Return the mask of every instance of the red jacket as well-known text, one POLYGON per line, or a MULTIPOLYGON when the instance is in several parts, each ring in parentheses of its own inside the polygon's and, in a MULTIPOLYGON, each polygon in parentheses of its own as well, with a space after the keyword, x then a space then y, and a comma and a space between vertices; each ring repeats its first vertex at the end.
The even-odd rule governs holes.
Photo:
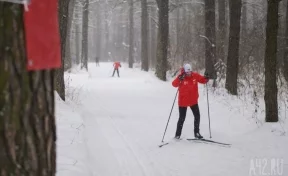
POLYGON ((198 83, 200 83, 204 84, 208 82, 208 79, 195 72, 192 72, 191 76, 186 75, 182 82, 178 79, 178 75, 177 77, 172 83, 173 86, 175 87, 179 87, 178 105, 181 107, 185 107, 192 106, 196 104, 198 104, 198 96, 199 98, 198 89, 198 83))
POLYGON ((120 62, 114 62, 113 67, 114 65, 114 69, 118 69, 120 66, 121 68, 121 66, 120 62))

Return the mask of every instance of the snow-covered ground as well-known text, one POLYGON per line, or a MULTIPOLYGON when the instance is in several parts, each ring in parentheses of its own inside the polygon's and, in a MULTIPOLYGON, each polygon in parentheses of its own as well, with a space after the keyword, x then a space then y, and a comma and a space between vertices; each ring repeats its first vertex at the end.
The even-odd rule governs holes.
MULTIPOLYGON (((286 118, 282 118, 280 123, 271 124, 267 123, 259 125, 252 116, 254 107, 247 102, 243 106, 243 101, 231 96, 223 96, 209 91, 209 96, 212 140, 233 144, 229 147, 221 146, 214 144, 207 144, 188 141, 176 141, 172 139, 175 133, 178 116, 177 101, 175 104, 164 141, 171 144, 159 148, 175 95, 176 90, 171 84, 171 80, 166 82, 159 81, 152 73, 143 72, 138 69, 129 69, 126 64, 120 70, 120 78, 112 76, 112 63, 100 63, 100 68, 91 62, 88 73, 76 71, 65 75, 69 80, 70 100, 63 102, 57 98, 56 103, 57 127, 58 136, 57 147, 57 176, 163 176, 261 176, 265 174, 288 176, 288 138, 286 132, 288 127, 286 118)), ((199 85, 200 96, 199 101, 201 120, 200 132, 205 138, 210 139, 205 86, 199 85)), ((193 117, 192 112, 188 111, 182 134, 182 138, 193 138, 193 117)), ((285 114, 285 108, 281 108, 283 114, 285 114)))

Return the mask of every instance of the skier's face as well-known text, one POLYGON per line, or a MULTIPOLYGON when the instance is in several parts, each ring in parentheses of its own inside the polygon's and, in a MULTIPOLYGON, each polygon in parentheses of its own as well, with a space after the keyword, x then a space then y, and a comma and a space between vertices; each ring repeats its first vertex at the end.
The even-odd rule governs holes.
POLYGON ((189 71, 184 73, 188 76, 191 76, 191 73, 193 72, 189 71))

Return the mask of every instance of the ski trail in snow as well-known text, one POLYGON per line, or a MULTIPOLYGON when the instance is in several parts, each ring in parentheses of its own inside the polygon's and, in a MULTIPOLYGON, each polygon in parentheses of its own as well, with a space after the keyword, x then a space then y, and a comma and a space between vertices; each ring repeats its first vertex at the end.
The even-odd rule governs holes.
MULTIPOLYGON (((113 121, 112 117, 108 115, 109 119, 110 120, 106 119, 105 121, 109 121, 110 125, 113 126, 113 127, 118 134, 121 139, 122 139, 123 143, 126 147, 125 148, 129 150, 127 150, 130 155, 131 153, 131 158, 132 156, 138 164, 139 167, 143 174, 144 175, 150 175, 147 172, 147 170, 135 152, 129 143, 126 139, 125 137, 117 127, 113 121)), ((132 176, 134 174, 130 175, 132 176)))
POLYGON ((118 175, 118 170, 120 170, 120 166, 118 161, 117 163, 117 158, 111 150, 112 150, 109 146, 109 145, 108 141, 104 137, 99 125, 94 121, 93 120, 94 114, 93 114, 88 111, 83 111, 82 114, 84 120, 85 126, 85 141, 87 149, 87 153, 89 153, 89 161, 88 165, 91 171, 95 171, 93 172, 93 176, 112 175, 118 175), (113 167, 113 169, 110 168, 113 167))
MULTIPOLYGON (((126 93, 128 92, 125 83, 133 84, 138 87, 131 88, 133 98, 133 93, 137 95, 143 91, 144 91, 143 86, 147 87, 151 86, 150 80, 142 80, 129 73, 132 70, 123 70, 122 75, 126 74, 127 77, 119 79, 107 78, 109 79, 103 79, 104 76, 99 69, 99 74, 91 73, 91 79, 85 85, 88 97, 84 102, 82 111, 85 117, 85 122, 89 127, 86 136, 90 142, 87 145, 89 149, 90 157, 90 168, 104 176, 117 175, 122 176, 132 176, 136 175, 143 176, 158 176, 175 175, 178 171, 164 165, 159 162, 155 162, 153 155, 155 151, 151 153, 151 149, 147 151, 147 148, 143 147, 141 143, 135 141, 137 138, 132 138, 126 133, 134 132, 130 130, 126 130, 122 123, 118 124, 119 119, 131 118, 132 114, 126 114, 127 111, 120 111, 114 108, 113 101, 118 101, 122 100, 126 103, 131 101, 127 100, 126 93), (112 95, 102 94, 102 85, 108 85, 104 87, 105 94, 108 90, 114 93, 117 92, 119 97, 116 100, 112 95), (96 159, 99 158, 108 159, 112 163, 106 162, 105 166, 96 159), (110 170, 113 168, 114 172, 104 170, 103 168, 110 170), (95 91, 96 85, 99 85, 95 91), (111 99, 112 102, 106 102, 111 99), (93 75, 97 75, 96 79, 93 75), (125 88, 125 92, 123 92, 123 88, 125 88), (94 136, 90 134, 98 134, 94 136), (102 169, 99 173, 99 168, 102 169)), ((158 150, 158 141, 153 149, 158 150)), ((135 104, 130 108, 135 108, 135 104)))
MULTIPOLYGON (((83 110, 82 111, 85 117, 86 124, 94 128, 87 131, 88 136, 96 133, 99 135, 95 136, 98 140, 93 143, 88 144, 92 148, 100 148, 96 145, 105 145, 106 150, 109 149, 110 156, 106 156, 103 158, 111 158, 108 160, 117 160, 117 162, 112 163, 113 168, 118 168, 118 172, 122 175, 129 176, 139 175, 140 176, 163 176, 163 174, 155 162, 152 161, 147 153, 138 145, 136 146, 134 142, 128 139, 127 138, 115 121, 113 117, 108 109, 98 104, 92 107, 88 108, 89 101, 83 110), (101 135, 100 140, 98 137, 101 135), (96 111, 98 113, 92 113, 96 111)), ((92 159, 95 158, 97 154, 96 150, 88 151, 94 153, 91 159, 91 167, 93 171, 94 164, 96 159, 92 159)), ((89 93, 93 95, 93 91, 89 93)), ((89 141, 94 140, 90 138, 89 141)), ((94 100, 97 97, 93 97, 94 100)))
MULTIPOLYGON (((125 143, 136 159, 139 164, 142 168, 145 174, 146 175, 150 176, 154 175, 157 176, 161 176, 164 174, 160 173, 159 168, 156 168, 154 165, 156 164, 152 162, 152 161, 144 151, 142 148, 140 153, 140 151, 136 149, 135 145, 131 145, 132 141, 129 142, 129 141, 125 135, 123 134, 118 126, 111 115, 108 115, 109 119, 110 119, 111 123, 115 129, 122 138, 125 143), (150 169, 146 168, 150 166, 151 167, 150 169)), ((107 109, 104 107, 100 105, 101 108, 109 114, 107 109)))
MULTIPOLYGON (((154 171, 150 171, 144 164, 141 157, 137 153, 128 141, 123 133, 119 129, 115 123, 112 117, 108 115, 105 117, 95 118, 95 115, 86 111, 85 112, 87 116, 89 114, 90 117, 88 121, 90 125, 94 124, 94 127, 100 129, 101 133, 105 138, 106 144, 107 144, 106 149, 109 148, 109 152, 113 153, 112 159, 110 155, 110 160, 113 159, 119 161, 116 163, 112 163, 114 164, 112 168, 119 168, 118 172, 120 171, 121 175, 130 176, 138 175, 141 176, 149 176, 154 175, 154 171)), ((100 139, 96 143, 101 143, 104 141, 100 139)), ((98 152, 94 150, 89 152, 95 153, 94 154, 98 152)), ((95 167, 92 164, 91 168, 95 167)), ((97 144, 94 144, 94 148, 97 144)), ((105 156, 105 160, 106 158, 109 156, 105 156)), ((110 166, 111 168, 111 163, 110 166)))

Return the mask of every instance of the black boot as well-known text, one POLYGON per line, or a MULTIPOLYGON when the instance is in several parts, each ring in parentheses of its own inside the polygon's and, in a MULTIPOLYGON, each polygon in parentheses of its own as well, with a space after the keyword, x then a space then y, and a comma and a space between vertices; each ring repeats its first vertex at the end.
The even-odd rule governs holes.
POLYGON ((204 138, 203 137, 199 132, 195 132, 194 134, 195 138, 200 139, 204 138))
POLYGON ((178 140, 180 139, 180 136, 175 136, 174 138, 178 140))
POLYGON ((193 111, 194 119, 194 134, 195 138, 200 139, 201 139, 204 137, 199 133, 200 129, 199 130, 200 122, 200 113, 198 104, 195 104, 197 105, 191 106, 192 113, 193 111))

